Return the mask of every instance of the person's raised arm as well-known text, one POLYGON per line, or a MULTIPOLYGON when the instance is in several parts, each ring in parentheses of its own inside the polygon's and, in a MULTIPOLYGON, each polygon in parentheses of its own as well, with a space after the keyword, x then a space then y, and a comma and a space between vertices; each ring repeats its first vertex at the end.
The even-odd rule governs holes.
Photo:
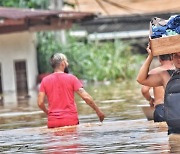
POLYGON ((85 88, 81 88, 77 91, 76 91, 79 96, 93 109, 94 109, 99 118, 100 122, 102 122, 104 120, 105 116, 104 114, 98 107, 95 103, 93 99, 84 89, 85 88))
POLYGON ((144 63, 140 69, 139 73, 137 77, 137 82, 143 85, 149 86, 152 87, 160 86, 162 85, 161 76, 159 73, 155 74, 148 74, 150 65, 153 59, 153 56, 149 47, 148 45, 147 50, 149 54, 147 58, 144 63))

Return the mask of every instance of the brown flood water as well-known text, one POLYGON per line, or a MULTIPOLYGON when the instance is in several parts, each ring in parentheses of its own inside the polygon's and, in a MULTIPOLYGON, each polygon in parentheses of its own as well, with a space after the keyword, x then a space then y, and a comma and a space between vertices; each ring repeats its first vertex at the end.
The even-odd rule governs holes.
POLYGON ((141 110, 142 109, 136 105, 143 105, 148 103, 143 98, 140 92, 140 86, 134 81, 129 82, 98 84, 90 84, 85 86, 85 88, 93 97, 97 103, 106 114, 106 118, 103 123, 98 122, 96 114, 83 101, 76 97, 80 121, 80 125, 53 129, 47 129, 46 124, 46 117, 38 108, 36 104, 36 95, 25 101, 14 103, 5 104, 0 106, 0 153, 43 153, 47 154, 62 153, 78 154, 111 153, 168 153, 180 153, 180 138, 178 135, 172 136, 167 136, 167 127, 165 123, 155 123, 152 121, 147 121, 141 110))

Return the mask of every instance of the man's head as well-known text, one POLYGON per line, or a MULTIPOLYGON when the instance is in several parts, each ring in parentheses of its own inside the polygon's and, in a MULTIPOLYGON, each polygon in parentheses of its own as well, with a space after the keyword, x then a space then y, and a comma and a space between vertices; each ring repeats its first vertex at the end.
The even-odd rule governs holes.
POLYGON ((159 59, 162 61, 166 61, 167 60, 171 61, 172 59, 172 54, 166 54, 164 55, 159 55, 159 59))
POLYGON ((173 57, 172 55, 173 58, 173 60, 174 66, 178 69, 180 69, 180 52, 176 53, 173 53, 173 57))
POLYGON ((63 72, 68 73, 68 64, 67 59, 65 55, 61 53, 56 53, 52 55, 50 59, 50 63, 53 69, 62 69, 62 71, 65 71, 63 72))

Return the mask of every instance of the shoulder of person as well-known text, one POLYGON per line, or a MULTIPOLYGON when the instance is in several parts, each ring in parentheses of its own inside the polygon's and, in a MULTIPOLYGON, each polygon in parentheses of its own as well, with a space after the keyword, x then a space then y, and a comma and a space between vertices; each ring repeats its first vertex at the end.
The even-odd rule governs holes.
POLYGON ((156 67, 158 68, 155 68, 149 71, 149 74, 158 74, 163 72, 167 72, 165 71, 167 70, 160 67, 156 67))
POLYGON ((50 77, 51 79, 52 73, 46 75, 42 78, 42 82, 44 80, 48 80, 50 77))
POLYGON ((75 78, 78 79, 74 74, 67 73, 65 74, 71 78, 75 78))

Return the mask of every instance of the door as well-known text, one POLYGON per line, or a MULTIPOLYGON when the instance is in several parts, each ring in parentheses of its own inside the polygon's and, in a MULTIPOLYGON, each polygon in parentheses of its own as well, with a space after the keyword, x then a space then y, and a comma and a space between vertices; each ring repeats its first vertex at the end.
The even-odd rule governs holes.
POLYGON ((16 88, 17 94, 19 97, 24 96, 24 99, 27 95, 28 97, 28 89, 27 80, 26 65, 26 61, 24 60, 20 61, 15 61, 15 65, 16 79, 16 88))
POLYGON ((0 62, 0 104, 4 103, 3 102, 3 95, 2 82, 2 71, 1 67, 2 69, 1 64, 0 62))

